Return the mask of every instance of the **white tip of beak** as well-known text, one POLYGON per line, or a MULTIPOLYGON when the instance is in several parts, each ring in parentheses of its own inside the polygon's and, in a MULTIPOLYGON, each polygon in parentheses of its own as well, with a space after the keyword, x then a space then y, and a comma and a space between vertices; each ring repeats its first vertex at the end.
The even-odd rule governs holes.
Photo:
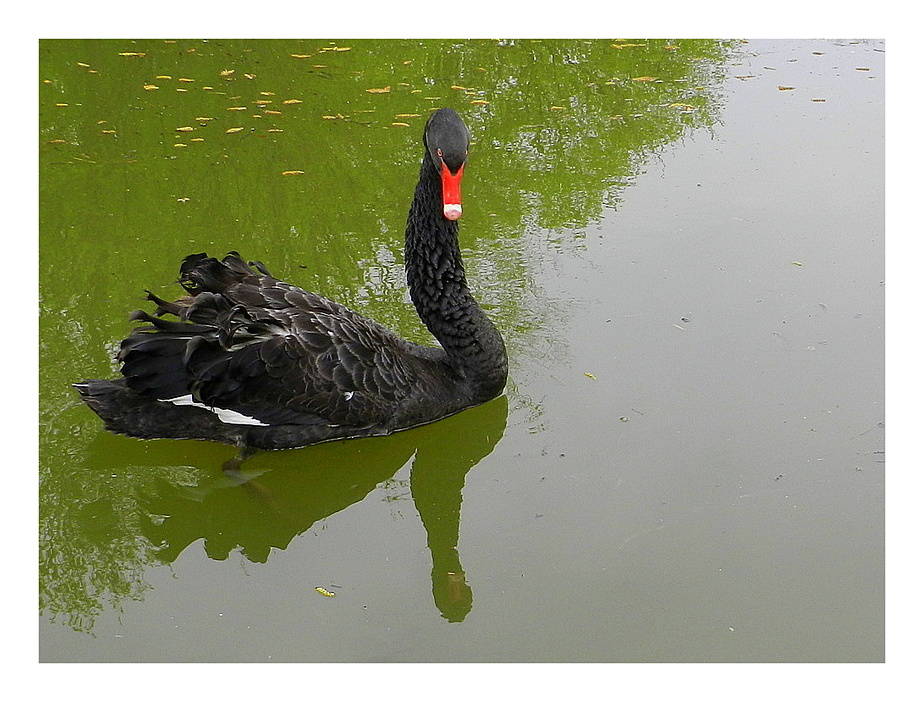
POLYGON ((450 220, 458 220, 462 215, 462 206, 459 204, 444 204, 443 211, 445 217, 450 220))

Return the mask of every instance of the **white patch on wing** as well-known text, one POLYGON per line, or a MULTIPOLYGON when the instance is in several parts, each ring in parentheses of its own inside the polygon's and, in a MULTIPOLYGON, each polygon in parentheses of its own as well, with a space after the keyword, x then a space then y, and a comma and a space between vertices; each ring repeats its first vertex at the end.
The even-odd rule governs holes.
POLYGON ((269 426, 269 424, 260 421, 255 418, 242 414, 233 410, 209 406, 193 400, 191 393, 186 395, 160 401, 182 406, 192 406, 201 408, 213 412, 223 423, 232 424, 262 426, 269 426))

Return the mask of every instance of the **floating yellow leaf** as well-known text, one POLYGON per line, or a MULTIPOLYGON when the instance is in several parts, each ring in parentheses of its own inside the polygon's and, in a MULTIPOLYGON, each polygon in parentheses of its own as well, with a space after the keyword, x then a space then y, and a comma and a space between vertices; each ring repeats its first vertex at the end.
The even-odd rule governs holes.
POLYGON ((622 44, 612 44, 611 47, 613 48, 620 49, 634 47, 642 47, 646 45, 643 43, 624 43, 622 44))
POLYGON ((187 82, 192 83, 190 82, 195 82, 195 79, 181 77, 177 79, 181 82, 187 82))
POLYGON ((141 52, 120 52, 119 54, 120 56, 139 57, 145 57, 146 55, 145 53, 141 52))
POLYGON ((271 128, 267 129, 267 132, 274 133, 279 133, 283 132, 283 130, 278 128, 271 128))
POLYGON ((484 100, 474 100, 470 101, 470 104, 477 105, 486 105, 490 104, 488 101, 484 100))
POLYGON ((50 144, 63 144, 67 143, 66 140, 62 139, 54 139, 47 142, 50 144))
POLYGON ((282 113, 281 111, 268 109, 264 111, 267 114, 277 115, 281 115, 282 113))
POLYGON ((273 100, 257 100, 253 102, 255 103, 253 104, 260 105, 265 105, 272 104, 273 100))
POLYGON ((107 130, 101 130, 101 133, 106 134, 116 134, 116 130, 109 129, 107 130))
POLYGON ((195 128, 191 126, 184 126, 177 128, 176 131, 181 132, 189 132, 194 131, 195 128))
POLYGON ((654 77, 650 76, 641 76, 637 77, 631 79, 634 81, 641 82, 651 82, 656 80, 654 77))
POLYGON ((588 372, 585 372, 584 375, 589 378, 595 380, 597 379, 594 375, 588 372))
POLYGON ((247 107, 245 106, 231 106, 233 107, 228 107, 227 110, 232 111, 242 111, 247 109, 247 107))
POLYGON ((234 133, 242 131, 245 128, 241 127, 233 127, 235 128, 231 128, 227 129, 225 133, 234 133))
POLYGON ((233 69, 225 69, 227 70, 223 70, 220 72, 220 76, 227 76, 231 75, 236 71, 233 69))
POLYGON ((288 170, 281 173, 283 176, 300 175, 305 173, 305 172, 301 170, 288 170))
POLYGON ((407 127, 411 126, 407 123, 403 122, 394 122, 390 125, 393 126, 400 126, 407 127))
POLYGON ((335 593, 328 590, 322 587, 316 587, 315 590, 326 597, 334 597, 335 593))
POLYGON ((77 62, 77 65, 82 67, 89 68, 90 65, 86 63, 81 62, 77 62))
POLYGON ((286 99, 288 100, 284 100, 282 104, 286 105, 295 104, 300 104, 304 101, 297 99, 286 99))
POLYGON ((203 142, 204 140, 204 138, 200 137, 194 137, 196 138, 191 138, 190 141, 195 142, 203 142))
POLYGON ((174 147, 180 147, 184 148, 187 147, 187 144, 183 143, 176 143, 175 142, 174 147))
POLYGON ((167 75, 158 75, 154 78, 161 80, 168 80, 172 79, 171 76, 167 75))
POLYGON ((382 88, 374 88, 366 89, 366 92, 373 93, 389 93, 391 90, 391 86, 386 86, 382 88))
POLYGON ((562 110, 566 109, 565 107, 561 106, 550 106, 549 110, 562 110))
POLYGON ((778 90, 783 91, 796 89, 792 86, 786 86, 780 85, 779 87, 778 85, 778 90))
POLYGON ((803 264, 800 262, 796 261, 792 261, 792 264, 796 266, 800 266, 800 268, 803 264))
POLYGON ((417 113, 402 113, 394 115, 397 118, 409 118, 420 117, 421 115, 417 113))
POLYGON ((212 117, 196 117, 195 120, 198 121, 210 121, 216 119, 212 117))
POLYGON ((462 86, 457 85, 453 85, 452 84, 451 89, 456 90, 460 90, 462 91, 469 90, 469 88, 462 86))
POLYGON ((300 59, 307 58, 311 57, 314 54, 290 54, 291 57, 300 59))
POLYGON ((159 86, 151 84, 146 84, 142 87, 146 90, 149 91, 159 90, 159 86))

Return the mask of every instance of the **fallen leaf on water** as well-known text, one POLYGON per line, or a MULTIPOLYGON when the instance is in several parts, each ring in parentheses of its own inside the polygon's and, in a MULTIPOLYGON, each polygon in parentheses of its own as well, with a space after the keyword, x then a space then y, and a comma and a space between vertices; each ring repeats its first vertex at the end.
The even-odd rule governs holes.
POLYGON ((415 113, 403 113, 399 114, 396 114, 395 117, 398 118, 408 118, 419 117, 422 115, 415 113))
POLYGON ((322 587, 316 587, 315 590, 319 593, 326 597, 334 597, 335 593, 328 590, 322 587))
POLYGON ((281 173, 283 176, 300 175, 305 173, 305 172, 301 170, 288 170, 281 173))
POLYGON ((642 47, 646 45, 642 43, 624 43, 622 44, 612 44, 611 47, 613 48, 620 49, 634 47, 642 47))
POLYGON ((284 100, 282 104, 287 105, 295 104, 299 104, 303 102, 302 100, 296 99, 286 99, 288 100, 284 100))
POLYGON ((290 54, 291 57, 300 59, 307 58, 311 57, 313 55, 311 54, 290 54))
POLYGON ((796 89, 792 86, 786 86, 780 85, 779 87, 778 85, 778 90, 784 91, 787 90, 792 90, 796 89))
POLYGON ((471 103, 469 104, 476 105, 490 105, 489 101, 483 100, 473 100, 469 102, 471 103))
POLYGON ((236 128, 231 128, 227 129, 225 133, 234 133, 242 131, 245 128, 241 127, 234 127, 236 128))
POLYGON ((391 90, 391 86, 386 86, 382 88, 374 88, 366 89, 366 92, 373 93, 389 93, 391 90))
POLYGON ((225 69, 227 70, 222 70, 220 73, 221 76, 227 76, 231 75, 236 71, 233 69, 225 69))
POLYGON ((283 113, 277 110, 272 110, 268 109, 264 111, 267 114, 277 115, 281 115, 283 113))
POLYGON ((192 83, 190 82, 195 82, 195 79, 181 77, 177 79, 181 82, 187 82, 192 83))
POLYGON ((146 55, 145 53, 141 52, 119 52, 120 57, 121 56, 134 57, 145 57, 146 55))
POLYGON ((189 132, 194 131, 195 128, 191 126, 183 126, 175 129, 177 130, 175 131, 182 132, 189 132))
POLYGON ((154 78, 161 80, 170 80, 172 76, 166 75, 158 75, 154 78))
POLYGON ((597 378, 592 374, 588 372, 585 372, 584 375, 589 378, 595 380, 597 380, 597 378))
POLYGON ((631 79, 634 81, 643 82, 650 82, 656 80, 654 77, 650 76, 641 76, 637 77, 631 79))
POLYGON ((395 122, 391 123, 391 126, 398 126, 407 127, 411 126, 407 123, 403 122, 395 122))
POLYGON ((792 264, 797 266, 801 266, 804 265, 800 262, 796 261, 792 261, 792 264))
POLYGON ((144 84, 143 88, 148 91, 158 90, 159 86, 151 84, 144 84))
POLYGON ((248 108, 245 106, 234 106, 226 108, 230 111, 240 111, 245 110, 248 108))

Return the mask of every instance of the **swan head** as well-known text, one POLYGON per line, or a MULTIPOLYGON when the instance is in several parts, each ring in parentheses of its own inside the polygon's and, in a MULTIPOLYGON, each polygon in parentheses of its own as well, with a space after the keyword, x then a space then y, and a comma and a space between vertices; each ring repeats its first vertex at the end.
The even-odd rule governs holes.
POLYGON ((441 178, 442 186, 443 216, 450 220, 457 220, 462 216, 461 193, 461 182, 469 148, 469 131, 457 113, 449 108, 441 108, 433 113, 428 120, 424 133, 424 142, 430 159, 441 178))

